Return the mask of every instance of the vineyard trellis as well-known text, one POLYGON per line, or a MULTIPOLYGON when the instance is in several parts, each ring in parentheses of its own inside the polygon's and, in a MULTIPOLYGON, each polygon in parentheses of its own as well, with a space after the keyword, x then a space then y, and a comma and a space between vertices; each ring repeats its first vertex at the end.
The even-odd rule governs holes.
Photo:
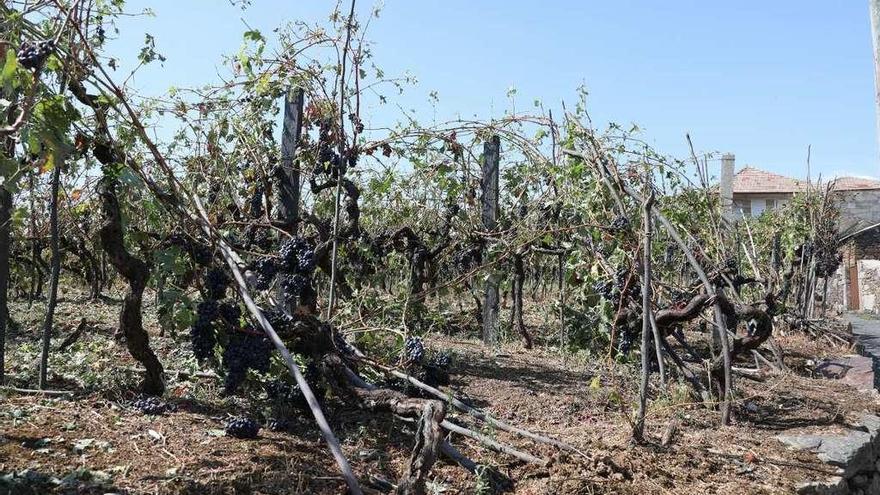
MULTIPOLYGON (((632 436, 643 442, 650 391, 682 379, 697 399, 719 409, 721 425, 731 424, 736 396, 733 362, 759 353, 778 325, 805 326, 815 312, 816 288, 837 270, 839 237, 831 189, 810 191, 789 207, 798 215, 757 222, 734 222, 719 215, 720 200, 695 152, 690 163, 664 157, 618 125, 601 132, 593 128, 583 100, 558 123, 544 110, 486 121, 459 120, 425 127, 412 118, 393 128, 372 127, 361 119, 361 100, 382 86, 403 87, 375 66, 352 0, 348 14, 335 10, 332 31, 298 22, 281 33, 279 53, 266 54, 267 39, 249 29, 230 81, 215 87, 179 91, 163 100, 140 100, 117 78, 104 54, 107 28, 123 11, 121 2, 98 6, 89 1, 56 1, 2 5, 2 91, 5 119, 0 196, 0 384, 3 380, 9 289, 17 287, 32 301, 49 281, 39 388, 47 389, 48 354, 60 271, 83 279, 93 300, 120 283, 126 285, 115 332, 144 370, 142 392, 163 395, 167 375, 142 319, 145 293, 155 291, 162 329, 188 329, 194 361, 222 372, 226 395, 270 382, 304 399, 351 493, 361 493, 363 478, 353 471, 324 411, 326 391, 371 413, 398 415, 414 426, 414 446, 396 487, 398 493, 424 493, 433 465, 442 454, 473 474, 479 467, 453 445, 453 433, 525 462, 546 465, 550 460, 483 433, 489 427, 586 458, 591 454, 549 435, 516 426, 466 402, 449 388, 450 356, 426 346, 423 337, 441 328, 475 329, 490 350, 514 333, 526 349, 547 344, 563 353, 582 349, 598 362, 627 361, 638 337, 641 378, 632 436), (525 326, 525 295, 527 283, 559 290, 550 313, 559 325, 550 333, 525 326), (149 132, 158 115, 180 124, 180 132, 164 143, 149 132), (686 340, 711 335, 721 344, 707 353, 686 340), (13 221, 15 204, 29 209, 27 229, 13 221), (508 294, 512 305, 508 327, 498 315, 508 294), (41 224, 37 209, 49 199, 48 227, 41 224), (278 144, 272 129, 281 104, 283 121, 278 144), (688 169, 700 169, 700 184, 692 183, 688 169), (463 309, 450 317, 450 298, 463 309), (692 368, 706 366, 708 378, 692 368), (48 244, 52 262, 42 259, 48 244)), ((162 59, 150 42, 140 54, 143 65, 162 59)))

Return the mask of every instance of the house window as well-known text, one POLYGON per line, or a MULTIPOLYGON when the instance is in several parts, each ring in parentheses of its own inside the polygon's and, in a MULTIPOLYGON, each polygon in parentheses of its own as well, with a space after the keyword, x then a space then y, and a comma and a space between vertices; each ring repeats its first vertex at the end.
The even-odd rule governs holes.
POLYGON ((742 217, 751 217, 751 205, 750 201, 746 200, 734 200, 734 212, 737 216, 742 217))
POLYGON ((762 199, 752 199, 751 202, 751 215, 756 217, 761 215, 764 211, 767 204, 766 200, 762 199))
POLYGON ((767 199, 766 201, 766 205, 765 210, 770 211, 776 208, 777 206, 777 201, 774 199, 767 199))

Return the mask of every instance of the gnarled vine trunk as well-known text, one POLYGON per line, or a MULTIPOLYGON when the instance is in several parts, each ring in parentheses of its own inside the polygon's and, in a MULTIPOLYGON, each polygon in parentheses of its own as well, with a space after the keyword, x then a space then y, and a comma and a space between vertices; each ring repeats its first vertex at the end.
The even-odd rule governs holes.
POLYGON ((516 253, 513 257, 514 275, 512 293, 513 304, 512 313, 513 327, 522 335, 524 342, 525 349, 531 349, 533 345, 532 339, 525 325, 523 318, 523 288, 525 281, 525 273, 523 257, 521 253, 516 253))
POLYGON ((145 367, 146 375, 143 384, 143 392, 154 395, 161 395, 164 391, 164 373, 162 365, 149 345, 149 337, 143 326, 141 310, 143 293, 149 278, 149 269, 145 262, 131 255, 125 248, 121 213, 116 190, 116 180, 111 171, 105 171, 99 187, 103 217, 99 232, 102 247, 108 257, 109 261, 126 281, 129 287, 124 297, 119 319, 117 333, 124 336, 127 348, 131 355, 145 367))

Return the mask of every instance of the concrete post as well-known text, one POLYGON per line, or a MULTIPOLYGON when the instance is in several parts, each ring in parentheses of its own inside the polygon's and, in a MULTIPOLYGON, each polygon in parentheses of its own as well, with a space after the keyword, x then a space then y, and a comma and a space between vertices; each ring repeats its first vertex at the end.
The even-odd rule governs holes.
MULTIPOLYGON (((481 186, 482 196, 481 200, 482 206, 481 217, 484 229, 488 232, 496 231, 499 215, 500 217, 499 201, 500 138, 496 135, 484 143, 481 186)), ((488 276, 485 283, 485 297, 483 307, 483 340, 486 345, 492 347, 497 343, 497 330, 499 307, 499 285, 500 279, 495 266, 490 266, 488 276)))
POLYGON ((735 155, 732 153, 725 153, 722 157, 722 161, 720 183, 720 197, 722 217, 729 222, 735 221, 736 217, 734 213, 733 192, 733 183, 735 171, 735 155))
POLYGON ((280 166, 275 169, 277 205, 275 211, 277 220, 283 223, 285 231, 291 234, 297 234, 299 219, 300 185, 300 173, 299 164, 295 161, 296 151, 301 137, 304 105, 304 92, 302 88, 296 88, 286 96, 284 106, 284 115, 281 145, 281 153, 280 166))
POLYGON ((871 25, 871 30, 873 50, 873 54, 875 81, 875 107, 877 124, 878 141, 880 141, 880 0, 869 0, 869 10, 871 25))

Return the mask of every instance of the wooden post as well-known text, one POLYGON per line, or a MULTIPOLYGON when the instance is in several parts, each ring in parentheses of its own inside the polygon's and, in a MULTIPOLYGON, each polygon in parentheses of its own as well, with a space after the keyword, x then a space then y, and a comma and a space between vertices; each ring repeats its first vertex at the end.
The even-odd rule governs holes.
POLYGON ((282 133, 280 166, 275 169, 277 205, 275 219, 283 224, 283 229, 292 234, 297 233, 299 221, 300 173, 299 165, 295 161, 296 150, 301 136, 304 99, 304 91, 300 88, 295 88, 285 97, 283 129, 282 133))
MULTIPOLYGON (((496 230, 499 213, 499 175, 500 153, 500 138, 496 135, 484 143, 481 186, 482 198, 481 197, 482 209, 481 217, 484 229, 488 232, 496 230)), ((497 343, 497 328, 499 305, 498 276, 491 265, 485 287, 485 297, 483 307, 483 340, 486 345, 493 346, 497 343)))

